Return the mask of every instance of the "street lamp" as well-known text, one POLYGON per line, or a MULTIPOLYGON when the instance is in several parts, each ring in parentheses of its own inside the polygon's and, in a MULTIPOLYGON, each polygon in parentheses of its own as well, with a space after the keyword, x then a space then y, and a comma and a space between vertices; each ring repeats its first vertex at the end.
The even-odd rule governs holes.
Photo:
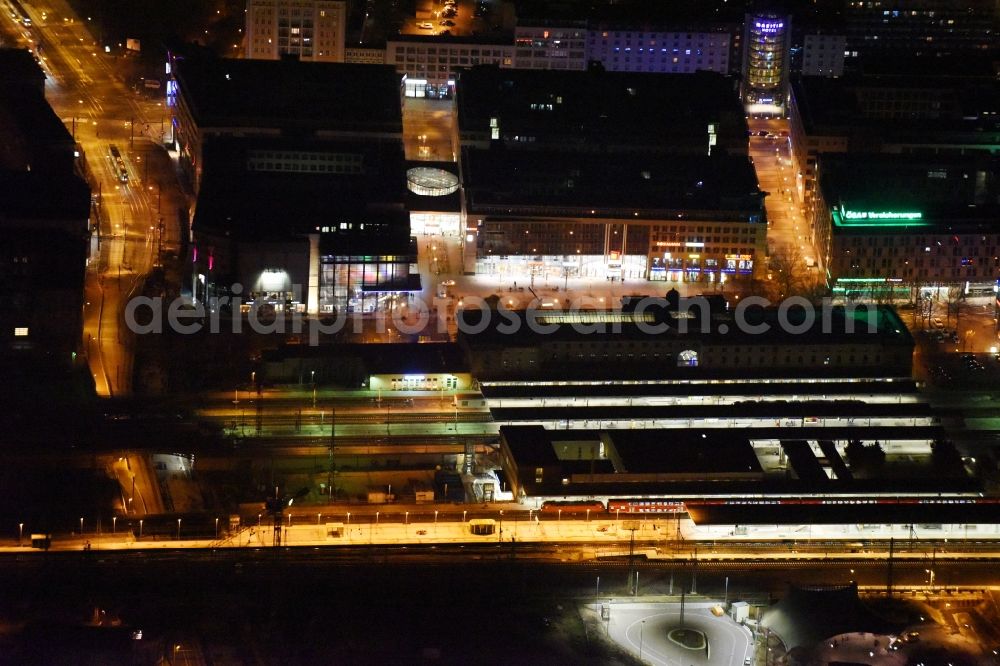
POLYGON ((646 621, 642 620, 640 627, 640 637, 639 656, 639 660, 642 661, 643 647, 643 633, 644 625, 646 621))
POLYGON ((350 512, 347 512, 347 524, 348 530, 350 526, 351 514, 350 512))
POLYGON ((143 521, 143 519, 139 519, 139 539, 143 538, 142 537, 143 521))
POLYGON ((79 520, 80 526, 80 534, 82 537, 83 531, 83 527, 84 519, 82 516, 79 520))
POLYGON ((24 523, 22 522, 23 523, 19 523, 19 533, 18 544, 20 547, 23 537, 23 529, 24 523))
POLYGON ((117 517, 115 516, 114 515, 112 519, 113 521, 113 534, 117 533, 116 532, 116 525, 117 517))
POLYGON ((178 541, 180 539, 181 523, 182 518, 178 518, 177 521, 177 537, 178 541))
POLYGON ((437 524, 438 514, 438 510, 434 510, 434 529, 435 533, 437 532, 436 528, 437 524))
POLYGON ((404 520, 404 524, 407 525, 408 525, 408 516, 409 512, 407 510, 405 513, 404 520))
POLYGON ((503 531, 502 526, 503 510, 499 510, 499 528, 498 541, 502 541, 502 537, 503 531))
POLYGON ((258 516, 258 529, 260 529, 261 525, 261 520, 262 514, 259 513, 258 516))
POLYGON ((321 521, 321 513, 317 513, 317 525, 319 525, 321 521))
POLYGON ((215 538, 218 539, 219 531, 219 519, 217 516, 215 519, 215 538))
POLYGON ((465 523, 466 521, 466 517, 467 511, 465 510, 463 510, 463 515, 462 522, 465 523))

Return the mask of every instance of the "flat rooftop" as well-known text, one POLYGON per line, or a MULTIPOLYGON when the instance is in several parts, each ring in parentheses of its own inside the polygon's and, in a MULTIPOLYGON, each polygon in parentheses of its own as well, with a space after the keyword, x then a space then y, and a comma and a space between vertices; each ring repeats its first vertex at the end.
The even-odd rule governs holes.
POLYGON ((559 147, 595 151, 606 145, 630 145, 641 149, 668 152, 707 151, 708 124, 715 124, 722 145, 729 139, 741 139, 742 153, 747 151, 745 112, 739 102, 735 82, 720 74, 709 72, 689 74, 637 73, 625 72, 503 69, 483 64, 458 72, 457 87, 458 126, 461 132, 490 132, 492 118, 499 119, 499 132, 505 140, 517 142, 516 137, 532 137, 531 141, 556 143, 559 147))
POLYGON ((490 149, 464 148, 463 153, 463 176, 468 209, 472 211, 508 206, 548 206, 574 210, 577 215, 599 209, 605 214, 633 216, 633 210, 640 217, 673 213, 677 211, 730 211, 747 214, 762 214, 764 194, 759 190, 756 174, 751 163, 745 156, 667 155, 653 153, 631 154, 573 154, 554 150, 518 151, 495 147, 490 149))
POLYGON ((589 398, 620 397, 625 398, 658 396, 671 397, 746 395, 785 395, 796 396, 821 394, 825 395, 848 394, 915 394, 916 388, 915 383, 908 379, 898 381, 860 382, 839 381, 829 382, 810 382, 794 378, 787 381, 731 383, 698 383, 679 381, 666 383, 646 384, 630 382, 579 384, 558 383, 542 384, 529 382, 507 383, 486 381, 481 384, 481 393, 489 400, 502 401, 506 399, 572 397, 589 398))
POLYGON ((264 363, 301 359, 358 359, 370 374, 419 374, 468 372, 468 368, 458 347, 452 343, 427 343, 417 344, 391 343, 387 344, 336 344, 315 346, 299 345, 289 345, 262 352, 262 359, 264 363))
POLYGON ((653 473, 683 474, 763 473, 749 439, 745 434, 724 429, 699 431, 686 430, 613 430, 604 432, 622 461, 623 473, 653 473))
MULTIPOLYGON (((908 76, 894 71, 875 75, 834 78, 822 77, 793 77, 791 88, 806 134, 844 133, 870 135, 875 142, 909 140, 917 143, 932 144, 952 140, 958 136, 967 136, 966 143, 996 143, 996 133, 1000 132, 1000 93, 992 76, 937 76, 908 76), (890 89, 896 95, 912 98, 932 93, 939 102, 939 118, 877 117, 865 112, 864 99, 874 100, 890 89)), ((922 69, 910 62, 911 71, 923 73, 922 69)))
POLYGON ((709 504, 685 503, 690 516, 696 525, 797 525, 820 524, 884 525, 973 524, 996 524, 1000 518, 1000 505, 963 503, 957 499, 950 503, 915 503, 911 504, 855 503, 850 502, 805 504, 755 503, 709 504))
POLYGON ((32 53, 25 49, 9 48, 0 48, 0 88, 9 86, 13 84, 18 86, 29 85, 42 85, 46 77, 43 71, 32 53))
MULTIPOLYGON (((832 507, 829 522, 841 522, 841 517, 831 515, 838 504, 859 504, 855 497, 888 496, 913 494, 974 495, 981 492, 982 486, 975 478, 887 474, 865 478, 828 478, 764 475, 751 441, 788 438, 794 429, 784 428, 766 432, 756 430, 696 429, 595 430, 591 429, 551 430, 539 425, 500 426, 502 450, 508 452, 528 495, 541 498, 622 497, 667 498, 705 506, 699 510, 719 512, 709 523, 728 521, 731 515, 759 513, 757 520, 741 519, 735 523, 773 523, 783 520, 780 515, 766 513, 784 497, 816 497, 817 503, 778 509, 800 517, 821 504, 832 507), (536 468, 546 468, 540 481, 536 481, 536 468)), ((883 441, 897 438, 926 437, 931 433, 902 428, 867 430, 866 438, 877 436, 883 441)), ((838 438, 858 436, 856 427, 851 434, 845 428, 838 438)))
POLYGON ((297 60, 260 60, 213 58, 200 56, 179 61, 176 74, 181 94, 185 99, 198 126, 203 128, 250 127, 402 133, 401 77, 391 65, 301 62, 297 60))
POLYGON ((735 309, 712 313, 709 318, 698 319, 698 307, 692 307, 689 319, 671 310, 652 305, 643 312, 587 311, 567 313, 557 310, 504 310, 502 315, 495 310, 465 309, 455 313, 459 324, 459 338, 471 347, 481 344, 509 347, 532 346, 548 342, 587 341, 604 341, 618 339, 650 340, 660 338, 674 338, 712 344, 805 344, 823 342, 870 343, 875 335, 881 344, 913 345, 913 338, 895 310, 887 306, 872 306, 871 315, 865 307, 844 308, 836 305, 825 312, 818 309, 808 313, 800 308, 788 308, 787 316, 788 327, 779 323, 778 308, 749 307, 742 311, 738 323, 735 309))
POLYGON ((194 224, 196 230, 210 229, 238 233, 242 238, 277 239, 350 223, 361 224, 372 218, 371 206, 394 207, 402 211, 405 200, 405 165, 401 142, 321 141, 252 138, 246 139, 213 138, 206 142, 203 152, 204 174, 199 192, 194 224), (287 168, 285 154, 294 154, 298 163, 304 155, 315 157, 315 168, 327 167, 326 172, 287 168))
POLYGON ((1000 214, 1000 159, 986 155, 948 156, 823 154, 820 158, 820 186, 826 202, 833 208, 833 228, 836 233, 897 234, 904 232, 928 233, 973 232, 995 233, 995 222, 1000 214))

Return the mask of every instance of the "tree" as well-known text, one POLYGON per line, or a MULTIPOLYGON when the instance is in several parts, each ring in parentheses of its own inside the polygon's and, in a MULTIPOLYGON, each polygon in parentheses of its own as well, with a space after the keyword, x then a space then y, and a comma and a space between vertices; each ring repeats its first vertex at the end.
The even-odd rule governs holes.
POLYGON ((957 329, 959 325, 959 303, 964 297, 964 293, 962 288, 958 286, 948 287, 945 298, 946 312, 947 321, 950 327, 952 313, 955 313, 955 328, 957 329))
POLYGON ((864 451, 865 447, 862 441, 857 439, 852 439, 848 441, 845 451, 848 463, 852 468, 860 464, 864 457, 864 451))
POLYGON ((943 439, 937 439, 931 444, 933 466, 936 471, 946 473, 953 473, 962 469, 964 465, 961 455, 952 441, 943 439))
POLYGON ((790 244, 781 247, 772 254, 769 259, 769 278, 772 282, 776 291, 776 295, 778 299, 801 294, 807 283, 805 279, 805 261, 798 247, 790 244))
POLYGON ((884 464, 886 456, 879 442, 875 441, 872 445, 865 445, 861 440, 853 439, 848 442, 845 452, 849 465, 852 471, 857 471, 876 472, 884 464))

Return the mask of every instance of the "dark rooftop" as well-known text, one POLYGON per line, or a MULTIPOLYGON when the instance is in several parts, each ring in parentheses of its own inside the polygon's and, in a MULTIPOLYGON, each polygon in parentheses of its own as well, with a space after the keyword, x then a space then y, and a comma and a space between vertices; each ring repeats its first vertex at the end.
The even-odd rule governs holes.
POLYGON ((71 222, 78 226, 81 235, 85 234, 90 207, 90 190, 86 183, 72 173, 62 175, 46 174, 36 171, 0 171, 0 190, 4 195, 0 200, 0 226, 27 221, 39 221, 38 228, 45 226, 41 221, 71 222))
MULTIPOLYGON (((71 134, 46 100, 42 91, 29 86, 0 84, 0 168, 18 169, 52 172, 71 172, 73 168, 73 157, 74 143, 71 134)), ((0 72, 4 64, 0 63, 0 72)))
POLYGON ((822 154, 819 161, 820 186, 827 204, 834 210, 834 231, 842 233, 858 232, 898 234, 903 228, 917 232, 922 230, 940 233, 950 231, 995 233, 995 220, 1000 214, 1000 158, 974 153, 967 156, 950 156, 902 154, 822 154), (907 219, 886 218, 875 220, 849 219, 849 212, 886 212, 907 213, 907 219))
POLYGON ((466 148, 463 152, 463 171, 468 208, 472 210, 497 206, 551 206, 589 211, 597 208, 636 211, 639 217, 671 211, 711 210, 762 213, 763 199, 753 167, 744 156, 664 155, 653 153, 629 154, 578 154, 549 151, 516 151, 498 146, 490 149, 466 148))
POLYGON ((401 78, 393 66, 383 65, 302 62, 295 60, 274 61, 196 57, 180 61, 176 73, 181 92, 199 127, 275 127, 290 129, 402 133, 401 78))
POLYGON ((5 48, 0 48, 0 89, 13 85, 38 87, 44 85, 45 75, 32 53, 25 49, 5 48))
POLYGON ((323 227, 339 227, 341 222, 360 224, 385 216, 372 212, 372 207, 395 208, 402 212, 405 199, 405 174, 401 142, 326 142, 277 139, 210 139, 204 148, 204 171, 194 223, 196 229, 238 233, 244 238, 280 238, 317 231, 323 227), (288 150, 316 153, 317 157, 343 156, 360 157, 359 173, 280 171, 268 165, 269 154, 288 150), (258 165, 250 168, 251 161, 258 165))
POLYGON ((527 141, 592 152, 623 145, 647 151, 705 153, 708 146, 708 125, 715 124, 719 148, 747 154, 747 127, 744 111, 739 102, 734 82, 720 74, 709 72, 690 74, 637 73, 625 72, 502 69, 496 66, 481 65, 457 73, 457 104, 459 131, 489 134, 491 117, 499 120, 499 133, 507 143, 527 141))
POLYGON ((687 429, 653 430, 622 430, 605 431, 619 457, 626 473, 651 474, 661 473, 672 474, 686 474, 763 473, 749 439, 742 432, 725 429, 718 429, 700 431, 687 429))
POLYGON ((415 344, 394 343, 390 344, 342 344, 311 346, 301 345, 288 345, 261 353, 263 362, 279 362, 290 359, 360 359, 367 372, 374 374, 415 374, 468 372, 468 368, 459 349, 453 343, 427 343, 415 344))
MULTIPOLYGON (((852 76, 838 78, 818 77, 796 77, 791 84, 795 103, 807 134, 835 133, 870 137, 876 141, 909 140, 924 144, 941 142, 957 135, 969 135, 968 143, 996 143, 1000 127, 1000 96, 995 77, 974 76, 967 78, 951 76, 907 76, 895 72, 864 77, 852 76), (868 108, 886 109, 881 97, 890 90, 906 99, 933 96, 938 105, 924 113, 925 117, 877 117, 875 113, 866 111, 866 100, 873 102, 868 108)), ((910 63, 913 73, 924 71, 910 63)))
MULTIPOLYGON (((746 326, 737 325, 735 310, 715 313, 703 324, 697 319, 677 319, 668 308, 651 305, 642 313, 587 311, 571 313, 547 310, 506 310, 502 317, 495 311, 475 309, 460 310, 455 317, 459 320, 459 338, 470 345, 493 344, 511 347, 587 339, 649 339, 662 336, 684 339, 700 339, 702 343, 739 344, 828 342, 832 341, 870 343, 872 334, 877 334, 882 344, 913 345, 913 337, 892 307, 874 306, 873 322, 869 324, 867 308, 857 307, 847 310, 836 305, 824 313, 817 309, 809 318, 802 308, 790 308, 787 312, 789 326, 780 326, 777 308, 748 307, 740 313, 746 326), (809 327, 796 332, 808 320, 812 323, 809 327), (486 328, 478 328, 485 317, 488 321, 486 328), (682 331, 679 322, 687 323, 687 331, 682 331), (512 320, 518 324, 513 328, 512 320)), ((698 309, 696 305, 691 311, 697 318, 698 309)))
POLYGON ((1000 504, 966 504, 956 499, 954 503, 915 503, 909 504, 863 503, 853 504, 848 499, 826 503, 806 504, 780 504, 776 499, 772 505, 764 501, 756 503, 702 504, 695 502, 686 503, 691 519, 698 525, 760 524, 769 525, 837 524, 872 524, 876 525, 895 524, 997 524, 1000 519, 1000 504))

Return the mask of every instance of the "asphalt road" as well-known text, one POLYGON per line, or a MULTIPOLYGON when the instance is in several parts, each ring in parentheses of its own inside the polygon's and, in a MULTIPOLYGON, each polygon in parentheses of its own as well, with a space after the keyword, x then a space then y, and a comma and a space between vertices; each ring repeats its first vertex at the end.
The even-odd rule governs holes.
POLYGON ((751 652, 752 639, 750 631, 738 625, 728 616, 716 617, 709 611, 712 604, 694 603, 686 604, 683 626, 680 621, 680 604, 616 603, 611 605, 610 620, 607 627, 608 635, 638 657, 641 648, 641 660, 645 663, 661 666, 742 666, 751 652), (707 652, 682 648, 668 639, 669 630, 681 627, 702 631, 708 637, 709 647, 707 652))
POLYGON ((100 395, 123 395, 131 391, 132 339, 121 323, 125 301, 141 287, 141 280, 153 266, 160 241, 168 248, 179 240, 176 225, 167 223, 160 232, 159 217, 173 217, 182 200, 171 165, 162 149, 162 128, 169 128, 169 115, 162 100, 142 96, 129 89, 115 72, 116 59, 101 53, 85 22, 75 15, 64 0, 48 0, 45 20, 40 9, 28 2, 24 6, 35 24, 29 31, 15 24, 5 15, 0 18, 0 25, 8 44, 25 47, 40 44, 39 58, 47 77, 45 92, 48 101, 81 147, 95 185, 94 199, 101 224, 86 275, 83 346, 100 395), (117 146, 125 161, 129 179, 122 184, 108 157, 109 145, 117 146))
MULTIPOLYGON (((802 211, 803 205, 791 163, 790 145, 787 139, 755 136, 750 137, 750 150, 761 189, 769 193, 764 202, 769 223, 768 243, 771 254, 789 247, 795 247, 804 262, 808 258, 821 259, 815 251, 812 230, 802 211)), ((767 131, 774 135, 788 132, 788 121, 778 119, 751 119, 749 123, 751 132, 767 131)), ((822 268, 814 270, 817 276, 822 274, 822 268)))

